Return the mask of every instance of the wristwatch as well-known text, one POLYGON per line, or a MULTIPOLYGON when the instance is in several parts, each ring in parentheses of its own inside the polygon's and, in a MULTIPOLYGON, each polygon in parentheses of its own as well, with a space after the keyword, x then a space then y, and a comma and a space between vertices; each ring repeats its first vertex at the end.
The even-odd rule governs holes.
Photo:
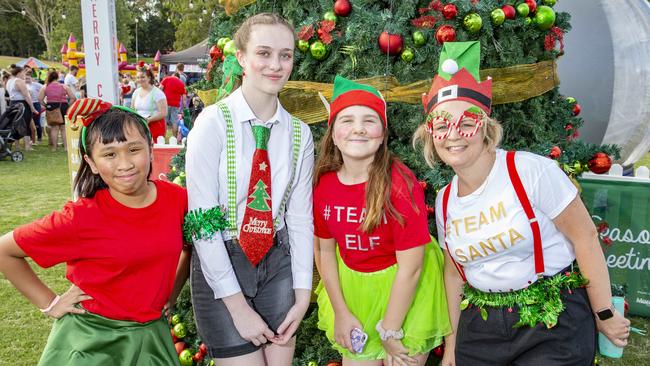
POLYGON ((614 316, 613 311, 613 304, 612 306, 600 310, 596 312, 597 317, 602 321, 612 318, 614 316))

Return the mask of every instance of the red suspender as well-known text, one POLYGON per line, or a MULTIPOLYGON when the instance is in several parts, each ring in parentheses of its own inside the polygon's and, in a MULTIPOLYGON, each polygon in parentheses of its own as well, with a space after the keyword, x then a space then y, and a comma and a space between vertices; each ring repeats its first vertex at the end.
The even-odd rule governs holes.
MULTIPOLYGON (((516 168, 515 161, 515 151, 507 151, 506 158, 507 168, 511 183, 528 219, 533 234, 534 246, 535 271, 538 276, 542 276, 545 271, 540 228, 531 205, 516 168)), ((451 188, 451 183, 444 188, 443 194, 442 207, 443 221, 445 233, 445 245, 451 259, 464 282, 467 282, 466 277, 462 268, 454 259, 449 250, 446 238, 447 209, 451 188)))
POLYGON ((506 155, 506 159, 509 176, 518 198, 524 210, 530 224, 532 230, 534 243, 534 249, 535 271, 538 276, 544 275, 545 269, 539 224, 536 218, 528 197, 521 181, 515 165, 515 151, 508 151, 506 155))
POLYGON ((463 282, 467 282, 462 266, 457 263, 454 259, 449 249, 446 237, 447 237, 447 209, 451 188, 451 183, 449 183, 444 189, 442 205, 442 210, 444 230, 445 237, 444 238, 445 244, 449 257, 454 265, 458 271, 463 281, 463 282))

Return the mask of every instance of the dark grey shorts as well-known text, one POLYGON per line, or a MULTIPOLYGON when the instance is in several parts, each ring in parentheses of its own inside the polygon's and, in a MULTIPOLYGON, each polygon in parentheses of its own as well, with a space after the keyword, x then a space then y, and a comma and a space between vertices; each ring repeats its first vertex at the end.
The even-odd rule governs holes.
MULTIPOLYGON (((295 301, 292 278, 290 250, 288 233, 286 227, 276 233, 274 244, 266 255, 260 262, 257 267, 253 267, 243 252, 238 242, 234 240, 226 241, 225 245, 230 257, 231 262, 243 294, 251 307, 258 313, 271 329, 275 332, 284 319, 295 301)), ((190 279, 194 315, 200 337, 206 345, 208 349, 209 356, 213 358, 228 358, 248 354, 254 352, 260 348, 240 337, 235 327, 229 312, 221 299, 214 299, 214 292, 207 283, 201 270, 200 260, 197 255, 193 255, 191 261, 191 268, 190 279)))
POLYGON ((488 308, 488 320, 483 320, 477 307, 470 307, 462 311, 460 316, 456 342, 456 366, 592 366, 595 355, 596 335, 595 321, 585 288, 578 288, 569 293, 563 290, 561 296, 565 309, 560 315, 556 326, 547 330, 545 325, 539 324, 533 328, 525 326, 512 328, 519 319, 517 307, 511 313, 505 308, 488 308))

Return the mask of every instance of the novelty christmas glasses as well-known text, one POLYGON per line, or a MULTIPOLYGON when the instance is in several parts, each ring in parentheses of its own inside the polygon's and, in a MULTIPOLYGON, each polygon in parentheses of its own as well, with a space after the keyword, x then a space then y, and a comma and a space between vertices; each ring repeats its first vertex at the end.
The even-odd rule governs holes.
POLYGON ((474 108, 474 110, 467 110, 462 113, 456 121, 453 121, 454 116, 445 111, 441 111, 439 110, 429 113, 425 122, 426 126, 425 128, 428 133, 432 135, 435 139, 442 140, 446 139, 454 127, 461 137, 472 138, 479 130, 483 126, 484 114, 474 108))

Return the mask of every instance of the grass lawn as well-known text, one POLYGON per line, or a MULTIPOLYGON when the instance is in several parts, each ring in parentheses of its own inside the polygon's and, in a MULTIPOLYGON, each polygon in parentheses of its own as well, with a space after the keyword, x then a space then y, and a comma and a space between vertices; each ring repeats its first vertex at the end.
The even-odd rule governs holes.
MULTIPOLYGON (((1 56, 0 57, 0 69, 6 69, 12 64, 14 64, 24 59, 23 57, 1 56)), ((64 66, 64 65, 60 63, 55 61, 44 60, 40 60, 52 67, 54 67, 59 70, 64 70, 68 68, 64 66)))
MULTIPOLYGON (((7 159, 0 161, 0 176, 2 180, 0 187, 0 235, 23 223, 33 220, 61 207, 70 196, 70 186, 68 177, 66 156, 64 152, 51 153, 46 145, 35 146, 35 151, 25 153, 25 160, 20 163, 14 163, 7 159)), ((52 322, 29 303, 0 274, 0 335, 0 366, 9 365, 35 365, 45 344, 52 322)), ((600 365, 611 366, 629 365, 641 366, 650 364, 650 338, 632 334, 630 344, 625 350, 623 358, 619 360, 601 359, 600 365)), ((33 266, 40 277, 59 294, 69 286, 64 276, 64 266, 60 265, 47 270, 33 266)), ((650 319, 634 317, 631 322, 637 328, 650 329, 650 319)), ((644 158, 645 165, 650 166, 650 154, 644 158)))

